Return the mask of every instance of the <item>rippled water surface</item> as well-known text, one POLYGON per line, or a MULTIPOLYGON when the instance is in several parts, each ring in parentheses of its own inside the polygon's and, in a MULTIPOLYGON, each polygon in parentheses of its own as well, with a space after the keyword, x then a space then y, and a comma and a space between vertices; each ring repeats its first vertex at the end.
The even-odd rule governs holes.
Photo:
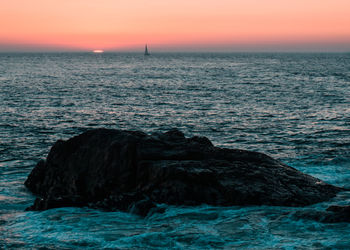
MULTIPOLYGON (((146 132, 163 131, 175 127, 180 128, 187 136, 198 135, 207 136, 215 145, 264 152, 298 169, 336 185, 350 187, 350 54, 154 54, 146 58, 138 54, 104 54, 56 53, 41 54, 0 54, 0 248, 34 248, 45 247, 50 249, 101 248, 139 249, 190 248, 204 249, 208 248, 307 249, 350 248, 350 225, 346 223, 326 224, 296 218, 293 213, 306 208, 266 207, 171 207, 163 205, 166 209, 165 214, 157 214, 144 218, 120 212, 106 212, 85 208, 62 208, 39 212, 23 212, 36 198, 25 189, 23 182, 38 160, 46 156, 52 144, 59 139, 67 139, 88 129, 100 127, 142 130, 146 132)), ((344 192, 329 202, 313 205, 312 209, 324 209, 330 204, 350 204, 350 193, 344 192)))

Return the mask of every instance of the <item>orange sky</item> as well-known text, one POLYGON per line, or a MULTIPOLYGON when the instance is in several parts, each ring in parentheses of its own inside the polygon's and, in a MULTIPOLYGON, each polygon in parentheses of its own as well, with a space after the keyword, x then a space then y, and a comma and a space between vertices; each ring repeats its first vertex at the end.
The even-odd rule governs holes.
POLYGON ((11 0, 0 0, 0 50, 47 50, 56 49, 91 50, 95 49, 114 50, 134 50, 141 47, 147 42, 153 49, 168 50, 262 50, 305 50, 350 51, 350 0, 146 0, 11 0))

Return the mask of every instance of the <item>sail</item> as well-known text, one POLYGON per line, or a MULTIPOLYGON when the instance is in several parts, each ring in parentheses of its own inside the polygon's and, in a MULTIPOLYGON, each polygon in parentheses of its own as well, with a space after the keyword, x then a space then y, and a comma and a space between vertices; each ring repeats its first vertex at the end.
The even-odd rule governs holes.
POLYGON ((149 51, 148 53, 147 43, 145 46, 145 50, 144 55, 150 55, 149 51))

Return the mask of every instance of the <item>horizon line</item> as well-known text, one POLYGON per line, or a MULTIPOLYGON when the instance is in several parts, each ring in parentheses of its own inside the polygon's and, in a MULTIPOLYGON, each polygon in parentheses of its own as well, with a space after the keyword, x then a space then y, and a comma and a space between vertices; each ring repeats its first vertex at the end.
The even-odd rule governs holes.
MULTIPOLYGON (((299 50, 262 50, 264 49, 258 50, 167 50, 161 49, 163 50, 156 50, 151 51, 152 54, 173 53, 336 53, 350 53, 350 50, 309 50, 305 49, 299 50)), ((0 50, 0 54, 25 53, 89 53, 94 54, 94 50, 44 50, 46 49, 40 50, 0 50)), ((103 52, 98 54, 128 53, 142 54, 145 51, 139 50, 103 50, 103 52)))

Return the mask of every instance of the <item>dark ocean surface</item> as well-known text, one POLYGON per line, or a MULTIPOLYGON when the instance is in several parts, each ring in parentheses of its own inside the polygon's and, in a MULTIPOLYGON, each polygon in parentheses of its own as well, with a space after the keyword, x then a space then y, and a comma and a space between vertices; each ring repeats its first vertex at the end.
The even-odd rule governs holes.
POLYGON ((295 217, 295 212, 310 208, 322 210, 331 204, 350 204, 350 192, 343 192, 332 200, 305 208, 271 207, 214 207, 205 205, 198 207, 182 207, 164 206, 167 212, 143 218, 123 212, 107 212, 86 208, 65 208, 53 209, 42 212, 24 212, 25 208, 32 204, 35 198, 22 184, 39 159, 45 158, 54 142, 59 139, 67 139, 89 129, 103 127, 151 132, 179 128, 188 136, 199 135, 208 137, 215 145, 263 152, 309 174, 336 185, 350 188, 350 54, 257 54, 253 53, 225 54, 177 54, 155 53, 146 58, 141 54, 43 53, 11 54, 1 53, 0 58, 0 248, 89 249, 109 248, 130 249, 208 249, 212 248, 283 249, 350 249, 350 223, 326 224, 295 217))

